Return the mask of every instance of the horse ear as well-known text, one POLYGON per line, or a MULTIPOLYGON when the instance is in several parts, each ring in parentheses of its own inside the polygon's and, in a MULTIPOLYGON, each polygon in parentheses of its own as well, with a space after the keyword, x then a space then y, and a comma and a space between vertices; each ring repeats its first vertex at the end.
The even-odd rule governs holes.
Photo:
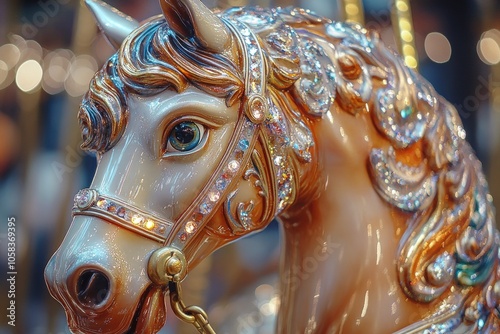
POLYGON ((189 38, 194 36, 201 46, 213 52, 221 53, 227 50, 230 44, 230 34, 222 20, 209 9, 199 0, 160 0, 160 4, 165 18, 173 30, 178 34, 184 37, 189 38))
POLYGON ((99 0, 85 0, 86 5, 93 14, 100 29, 112 46, 116 49, 118 49, 125 38, 135 29, 139 26, 139 23, 131 17, 126 15, 105 3, 99 0))

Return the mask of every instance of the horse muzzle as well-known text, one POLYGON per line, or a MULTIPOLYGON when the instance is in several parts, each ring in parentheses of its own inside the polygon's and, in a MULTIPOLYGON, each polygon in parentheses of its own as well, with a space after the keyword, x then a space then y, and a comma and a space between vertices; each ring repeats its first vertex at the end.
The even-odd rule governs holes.
POLYGON ((158 244, 107 222, 94 217, 77 216, 61 246, 50 260, 45 270, 45 279, 50 293, 65 309, 71 331, 75 333, 125 333, 129 332, 154 333, 162 327, 165 321, 165 288, 151 282, 145 266, 154 250, 158 248, 158 244))

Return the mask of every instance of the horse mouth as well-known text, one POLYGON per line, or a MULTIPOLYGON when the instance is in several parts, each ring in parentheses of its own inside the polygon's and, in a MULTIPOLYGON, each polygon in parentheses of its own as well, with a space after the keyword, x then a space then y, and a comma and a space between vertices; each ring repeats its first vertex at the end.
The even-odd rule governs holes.
POLYGON ((154 285, 150 285, 146 291, 142 295, 137 307, 129 328, 122 334, 133 334, 137 333, 152 334, 156 333, 164 326, 166 319, 165 297, 167 293, 163 287, 154 285))
POLYGON ((81 334, 106 332, 112 334, 133 334, 137 333, 146 334, 155 334, 164 326, 166 319, 166 314, 165 299, 166 293, 165 288, 158 286, 150 285, 144 292, 140 298, 129 325, 126 329, 120 328, 119 319, 112 320, 108 317, 100 318, 96 318, 86 315, 78 315, 72 312, 70 314, 67 309, 69 327, 71 332, 81 334), (87 321, 92 318, 90 323, 87 321))

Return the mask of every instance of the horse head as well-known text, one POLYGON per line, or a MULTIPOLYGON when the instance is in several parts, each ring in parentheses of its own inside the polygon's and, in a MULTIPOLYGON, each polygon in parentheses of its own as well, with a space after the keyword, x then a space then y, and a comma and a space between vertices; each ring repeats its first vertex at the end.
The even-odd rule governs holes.
MULTIPOLYGON (((283 136, 287 130, 282 122, 283 116, 273 104, 267 89, 270 68, 256 35, 240 18, 245 14, 237 10, 221 18, 214 14, 198 0, 161 1, 163 15, 151 19, 141 25, 100 1, 87 0, 87 4, 94 13, 99 25, 113 45, 120 47, 93 79, 81 105, 79 116, 83 139, 82 148, 97 153, 98 167, 91 185, 76 195, 73 210, 73 222, 62 244, 46 268, 46 280, 52 295, 65 306, 71 331, 90 333, 156 332, 163 326, 165 319, 165 297, 172 285, 181 281, 188 271, 216 249, 240 237, 262 229, 294 199, 294 173, 285 153, 290 144, 283 136), (268 141, 276 142, 275 151, 270 151, 268 141)), ((298 72, 298 62, 283 61, 284 65, 275 68, 275 86, 288 87, 298 72)), ((306 159, 311 139, 305 126, 297 148, 306 159)))

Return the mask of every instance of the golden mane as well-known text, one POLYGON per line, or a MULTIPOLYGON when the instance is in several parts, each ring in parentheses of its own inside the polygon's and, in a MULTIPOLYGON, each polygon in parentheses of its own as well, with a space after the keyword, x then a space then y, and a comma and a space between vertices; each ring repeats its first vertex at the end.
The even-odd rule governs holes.
POLYGON ((183 39, 173 32, 162 17, 154 17, 127 37, 119 51, 113 55, 91 81, 88 93, 84 96, 78 116, 82 131, 83 141, 82 148, 91 151, 104 152, 110 149, 121 137, 126 126, 128 116, 127 99, 128 94, 153 95, 168 89, 173 89, 178 92, 182 92, 191 84, 214 96, 226 98, 226 102, 229 106, 241 98, 243 91, 242 73, 230 60, 221 55, 217 55, 201 49, 191 41, 183 39))

